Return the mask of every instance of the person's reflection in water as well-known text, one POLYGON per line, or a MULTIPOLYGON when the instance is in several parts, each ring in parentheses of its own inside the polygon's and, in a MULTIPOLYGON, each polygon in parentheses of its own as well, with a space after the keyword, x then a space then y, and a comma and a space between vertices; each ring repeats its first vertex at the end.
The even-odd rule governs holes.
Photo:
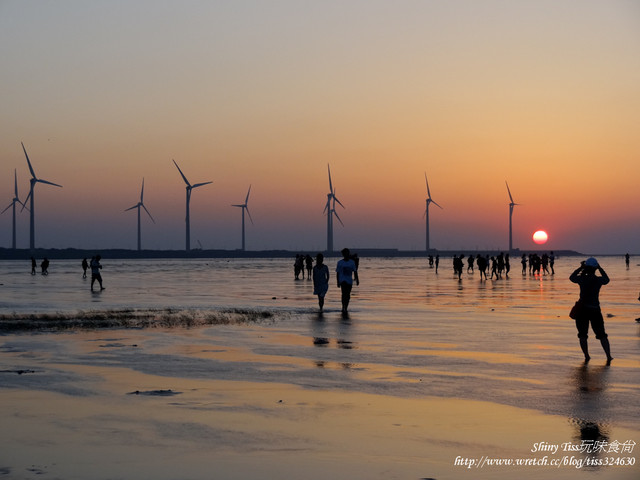
POLYGON ((606 454, 610 435, 607 423, 607 378, 609 370, 608 366, 595 367, 585 364, 575 369, 574 377, 575 386, 573 415, 570 421, 576 430, 572 445, 581 445, 583 449, 582 454, 585 460, 585 468, 598 469, 597 462, 590 462, 589 466, 586 461, 595 459, 602 454, 606 454))
MULTIPOLYGON (((347 318, 343 318, 337 325, 337 330, 334 335, 327 331, 327 323, 321 314, 313 318, 311 335, 313 345, 320 348, 327 349, 331 348, 333 343, 337 349, 348 350, 357 348, 356 343, 351 340, 351 332, 352 322, 347 318), (336 337, 332 343, 332 336, 336 337)), ((315 361, 316 366, 323 369, 331 364, 331 360, 343 368, 351 368, 354 364, 350 362, 344 362, 340 355, 329 354, 328 358, 323 354, 324 359, 315 361)))
POLYGON ((313 345, 319 347, 326 347, 330 345, 330 340, 327 335, 326 328, 326 323, 321 312, 312 320, 312 333, 313 345))

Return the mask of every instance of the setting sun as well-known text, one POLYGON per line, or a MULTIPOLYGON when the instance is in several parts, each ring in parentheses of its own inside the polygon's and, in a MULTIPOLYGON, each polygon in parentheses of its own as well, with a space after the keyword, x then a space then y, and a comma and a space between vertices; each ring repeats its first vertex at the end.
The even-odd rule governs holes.
POLYGON ((548 239, 548 235, 545 231, 541 230, 537 230, 533 235, 533 241, 537 244, 542 244, 546 243, 548 239))

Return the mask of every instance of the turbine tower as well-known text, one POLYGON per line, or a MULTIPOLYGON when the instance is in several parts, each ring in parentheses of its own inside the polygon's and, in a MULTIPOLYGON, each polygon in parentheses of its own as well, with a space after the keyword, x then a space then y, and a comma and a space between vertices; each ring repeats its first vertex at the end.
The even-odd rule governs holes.
POLYGON ((328 172, 330 191, 327 195, 327 202, 324 210, 327 214, 327 252, 331 253, 334 251, 333 240, 333 215, 337 218, 340 224, 344 225, 337 213, 335 206, 336 206, 336 202, 345 209, 343 204, 337 198, 335 194, 335 190, 333 189, 329 163, 328 165, 328 172))
POLYGON ((34 188, 36 183, 42 183, 59 187, 63 186, 41 179, 37 178, 31 164, 27 153, 23 143, 21 142, 32 178, 30 180, 30 191, 23 205, 23 210, 27 202, 30 198, 30 249, 33 250, 35 249, 35 236, 34 207, 34 188))
POLYGON ((429 219, 429 207, 431 203, 432 203, 442 209, 444 209, 439 204, 432 200, 429 187, 427 176, 425 171, 425 178, 427 190, 426 207, 425 211, 426 225, 426 251, 429 252, 430 250, 430 240, 429 219))
POLYGON ((146 207, 143 202, 144 184, 144 179, 143 177, 140 197, 140 201, 136 205, 124 210, 127 211, 138 208, 137 209, 137 250, 140 251, 141 249, 141 219, 140 208, 142 207, 146 212, 155 224, 155 221, 146 207))
POLYGON ((235 204, 231 206, 238 207, 242 209, 242 251, 245 251, 245 210, 249 217, 252 224, 254 224, 250 214, 248 207, 248 201, 251 189, 251 185, 250 184, 246 197, 244 204, 235 204))
POLYGON ((24 207, 24 204, 20 201, 18 195, 17 176, 17 172, 14 168, 14 182, 15 188, 14 192, 14 197, 10 204, 0 213, 1 214, 8 210, 9 208, 13 207, 12 216, 12 225, 13 229, 12 238, 12 249, 16 250, 16 203, 18 203, 24 207))
POLYGON ((512 218, 514 207, 519 204, 515 203, 512 196, 507 182, 505 181, 507 188, 510 200, 509 207, 509 251, 510 253, 513 249, 512 238, 512 218))
POLYGON ((212 183, 211 181, 207 182, 199 183, 191 185, 177 164, 174 159, 173 161, 184 181, 186 185, 186 243, 186 247, 185 249, 188 253, 190 250, 190 215, 189 211, 190 204, 190 200, 192 189, 212 183))

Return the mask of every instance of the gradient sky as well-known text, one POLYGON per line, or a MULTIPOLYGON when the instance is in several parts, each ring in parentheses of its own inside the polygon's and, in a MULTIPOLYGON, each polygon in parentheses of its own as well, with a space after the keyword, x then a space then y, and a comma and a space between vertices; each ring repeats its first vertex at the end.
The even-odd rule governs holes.
MULTIPOLYGON (((548 249, 573 249, 587 253, 640 253, 640 2, 575 0, 319 1, 287 0, 262 1, 56 0, 0 0, 0 209, 13 199, 13 171, 17 169, 20 199, 27 197, 29 173, 20 142, 24 142, 38 177, 63 185, 63 189, 41 184, 36 187, 36 247, 136 248, 136 213, 123 211, 139 201, 141 181, 145 178, 145 203, 157 222, 143 218, 143 249, 184 249, 185 188, 172 160, 176 160, 191 183, 214 181, 194 191, 191 202, 192 246, 216 249, 240 248, 240 210, 230 205, 242 202, 251 183, 249 206, 255 225, 247 224, 247 249, 323 250, 326 246, 326 222, 323 211, 328 190, 327 167, 330 163, 344 227, 335 224, 335 246, 424 249, 425 171, 429 178, 432 196, 444 209, 431 208, 431 246, 440 249, 508 248, 508 182, 517 205, 514 215, 514 248, 535 249, 531 236, 539 228, 549 232, 548 249)), ((29 217, 26 209, 18 217, 18 248, 29 247, 29 217)), ((11 211, 0 216, 0 246, 11 247, 11 211)))

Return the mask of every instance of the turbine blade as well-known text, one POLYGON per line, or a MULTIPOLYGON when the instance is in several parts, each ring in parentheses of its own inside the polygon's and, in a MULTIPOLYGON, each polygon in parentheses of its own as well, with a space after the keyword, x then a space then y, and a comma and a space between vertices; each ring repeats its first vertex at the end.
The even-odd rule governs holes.
POLYGON ((254 224, 253 220, 252 219, 251 215, 247 206, 245 204, 244 208, 245 208, 248 215, 252 224, 254 224))
POLYGON ((334 202, 334 206, 336 202, 341 206, 346 209, 346 207, 341 203, 339 199, 337 199, 337 196, 336 198, 334 194, 333 198, 334 202))
POLYGON ((15 200, 13 201, 1 212, 0 211, 0 215, 2 214, 15 204, 15 200))
POLYGON ((330 189, 331 194, 335 193, 334 192, 333 189, 331 175, 330 170, 330 166, 328 163, 328 174, 330 189))
POLYGON ((331 210, 330 207, 331 198, 330 196, 327 200, 327 202, 323 211, 323 215, 326 212, 331 210))
POLYGON ((426 173, 425 171, 425 180, 427 188, 428 197, 430 200, 431 196, 429 186, 426 173))
POLYGON ((338 220, 343 227, 344 225, 342 221, 336 211, 334 209, 333 213, 338 220))
POLYGON ((245 207, 245 205, 235 204, 230 205, 233 207, 245 207))
POLYGON ((137 204, 133 206, 124 210, 124 211, 128 211, 139 207, 140 204, 137 204))
POLYGON ((251 189, 251 184, 248 190, 248 193, 247 193, 245 201, 245 206, 248 202, 248 201, 251 189))
POLYGON ((178 165, 173 158, 172 160, 180 173, 184 181, 187 186, 191 186, 186 177, 183 173, 178 165))
POLYGON ((37 178, 31 164, 27 153, 23 143, 21 142, 23 150, 25 154, 28 164, 28 166, 32 176, 32 178, 36 179, 37 178))
POLYGON ((155 225, 155 221, 150 213, 144 204, 140 203, 142 204, 140 204, 149 216, 155 225))
POLYGON ((15 187, 14 185, 15 191, 15 197, 17 200, 18 196, 18 192, 17 175, 17 169, 14 169, 14 177, 15 187))
POLYGON ((506 184, 509 196, 511 202, 513 203, 513 198, 510 191, 507 181, 505 179, 505 184, 506 184))
POLYGON ((205 182, 196 184, 191 187, 194 188, 195 188, 209 184, 210 184, 213 182, 211 181, 207 182, 205 182))
POLYGON ((431 199, 431 203, 432 203, 442 209, 443 209, 443 207, 439 205, 439 204, 432 200, 431 199))
POLYGON ((141 191, 140 200, 141 204, 143 201, 144 185, 144 179, 143 177, 141 191))
POLYGON ((62 188, 62 186, 58 184, 48 181, 40 179, 36 179, 37 182, 46 184, 59 187, 62 188))
POLYGON ((26 205, 28 201, 31 196, 31 194, 32 192, 30 191, 23 204, 23 208, 20 210, 23 211, 26 207, 27 209, 26 205))

